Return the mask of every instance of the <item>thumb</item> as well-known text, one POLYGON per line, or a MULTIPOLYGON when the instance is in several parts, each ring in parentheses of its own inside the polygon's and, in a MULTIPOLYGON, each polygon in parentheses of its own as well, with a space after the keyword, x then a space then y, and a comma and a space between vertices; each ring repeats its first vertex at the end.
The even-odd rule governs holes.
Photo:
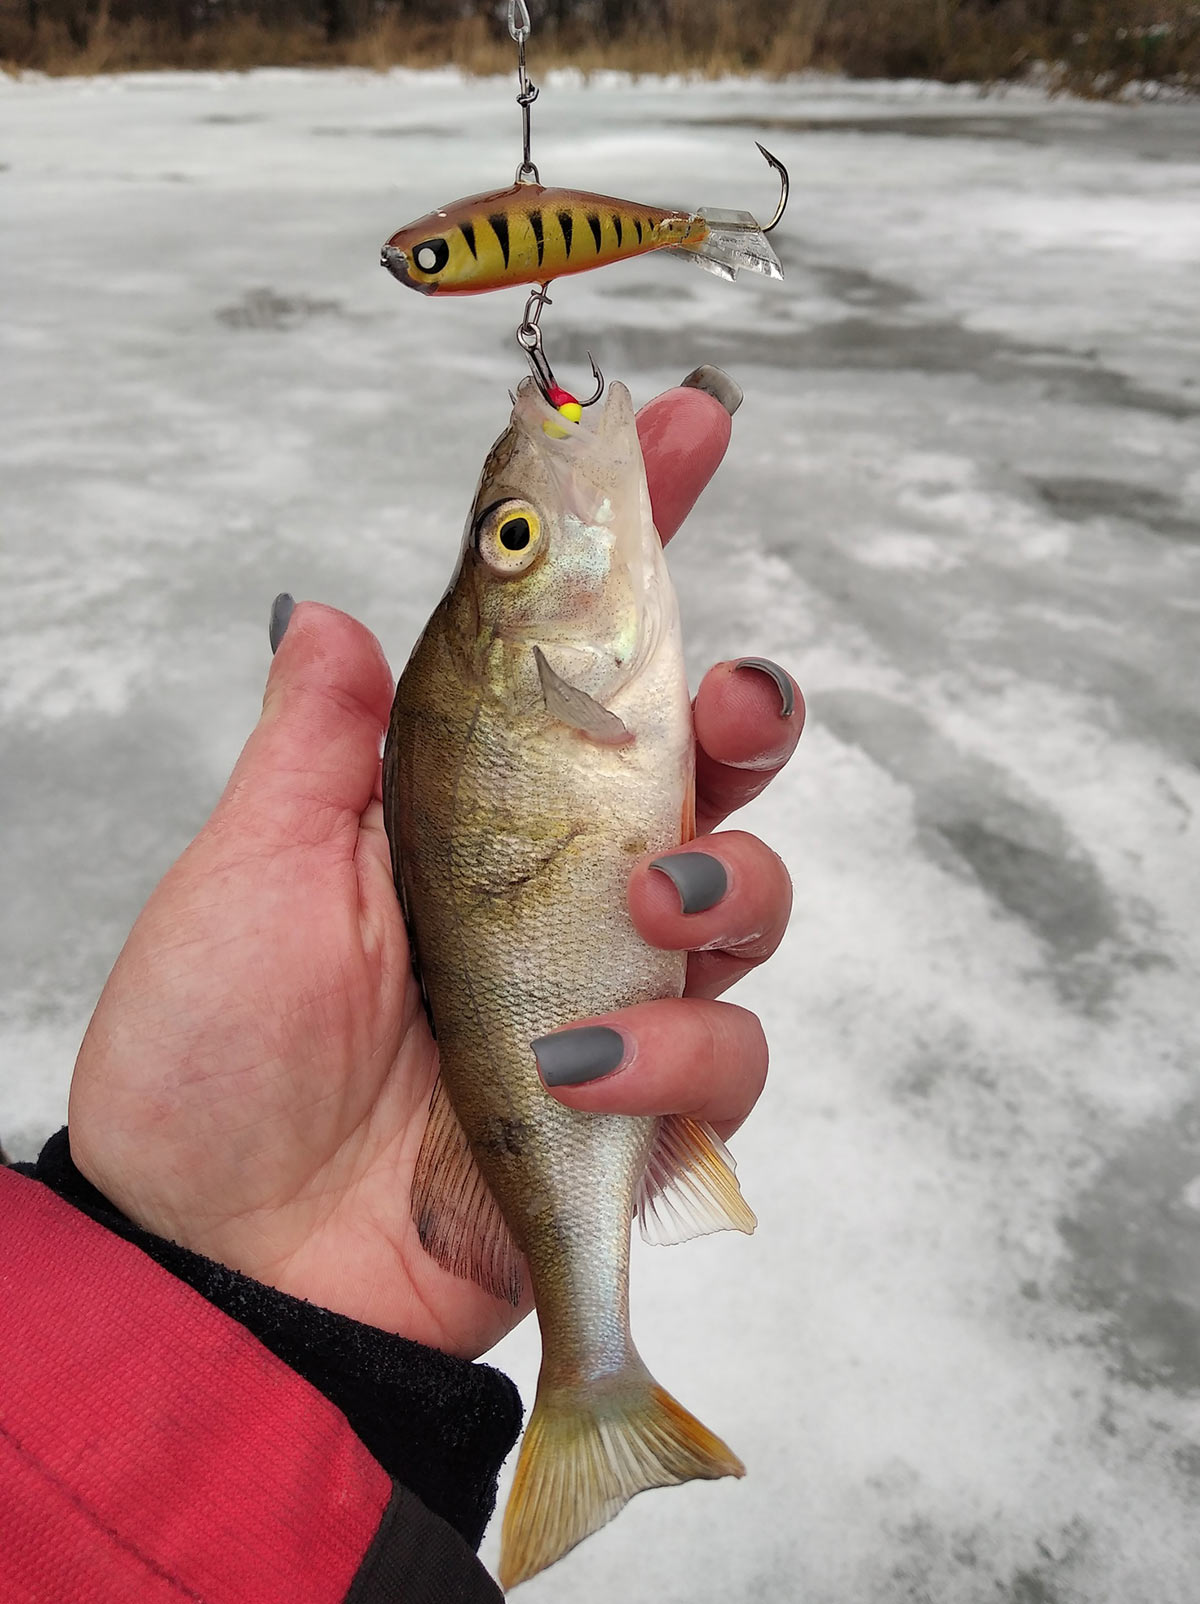
POLYGON ((329 839, 351 818, 356 822, 368 805, 377 787, 381 742, 388 718, 393 686, 386 659, 374 635, 349 615, 314 602, 296 605, 273 659, 265 690, 262 713, 237 762, 214 819, 285 844, 314 845, 329 839))

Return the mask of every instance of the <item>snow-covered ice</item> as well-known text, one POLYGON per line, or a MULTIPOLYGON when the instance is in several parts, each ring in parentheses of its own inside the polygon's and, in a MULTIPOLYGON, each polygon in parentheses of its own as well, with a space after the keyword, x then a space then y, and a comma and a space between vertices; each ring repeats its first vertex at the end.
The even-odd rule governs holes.
MULTIPOLYGON (((702 1604, 1194 1604, 1200 1593, 1200 917, 1200 106, 1096 105, 915 86, 594 81, 563 75, 545 85, 533 126, 544 179, 637 198, 765 209, 775 188, 752 143, 760 137, 792 168, 792 206, 777 238, 787 281, 728 286, 658 257, 559 284, 546 323, 549 354, 569 383, 590 350, 643 400, 705 360, 727 366, 747 390, 728 460, 672 554, 696 678, 709 660, 755 651, 788 663, 809 694, 809 726, 793 769, 744 819, 783 851, 797 883, 796 918, 783 953, 736 995, 762 1012, 775 1047, 770 1089, 735 1145, 759 1234, 635 1253, 634 1330, 652 1370, 746 1459, 747 1479, 647 1494, 522 1596, 590 1604, 620 1596, 702 1604)), ((0 675, 4 873, 0 1133, 24 1154, 63 1118, 72 1057, 100 985, 145 894, 206 815, 259 708, 270 599, 282 588, 357 612, 400 663, 448 575, 472 486, 522 365, 512 339, 522 292, 438 305, 404 291, 376 267, 382 239, 433 204, 508 181, 519 153, 511 84, 434 74, 267 73, 0 83, 3 597, 0 675)), ((537 1333, 525 1327, 496 1353, 531 1397, 537 1333)))

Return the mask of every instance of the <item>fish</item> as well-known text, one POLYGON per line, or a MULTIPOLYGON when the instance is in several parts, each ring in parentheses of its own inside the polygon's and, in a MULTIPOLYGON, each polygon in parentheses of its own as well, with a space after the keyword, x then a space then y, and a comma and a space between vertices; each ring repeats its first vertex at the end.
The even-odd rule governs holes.
POLYGON ((392 235, 382 248, 380 263, 402 283, 426 295, 471 295, 515 285, 547 284, 559 276, 587 271, 658 249, 677 253, 729 281, 743 268, 782 279, 782 267, 766 235, 781 215, 787 192, 787 175, 781 164, 764 149, 763 154, 783 175, 784 199, 774 221, 764 229, 749 212, 709 208, 692 211, 643 205, 613 197, 519 181, 506 188, 456 201, 413 222, 392 235))
POLYGON ((739 1457, 660 1387, 639 1356, 629 1330, 628 1279, 631 1224, 635 1215, 649 1239, 670 1243, 713 1229, 755 1229, 728 1153, 712 1129, 686 1117, 628 1117, 580 1112, 556 1102, 540 1081, 531 1042, 574 1021, 683 991, 687 955, 653 949, 635 932, 625 900, 630 867, 646 853, 667 850, 694 835, 694 747, 677 603, 653 520, 630 392, 618 382, 575 422, 553 408, 529 377, 517 391, 509 424, 488 454, 467 523, 457 571, 398 680, 384 753, 383 805, 397 887, 441 1060, 411 1195, 423 1247, 443 1266, 517 1305, 527 1264, 542 1337, 542 1366, 503 1521, 499 1581, 508 1589, 554 1562, 645 1488, 745 1473, 739 1457))

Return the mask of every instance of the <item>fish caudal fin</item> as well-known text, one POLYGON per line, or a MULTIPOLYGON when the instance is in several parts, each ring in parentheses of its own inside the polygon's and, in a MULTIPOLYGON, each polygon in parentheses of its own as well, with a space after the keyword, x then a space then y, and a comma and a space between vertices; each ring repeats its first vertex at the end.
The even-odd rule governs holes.
POLYGON ((776 279, 784 278, 782 265, 761 227, 751 213, 703 207, 695 214, 708 225, 704 238, 694 243, 683 242, 668 249, 687 257, 700 267, 728 281, 733 281, 742 268, 776 279))
POLYGON ((596 1385, 540 1390, 521 1447, 502 1527, 499 1581, 506 1590, 537 1574, 614 1517, 629 1499, 642 1490, 690 1481, 744 1475, 744 1466, 728 1447, 656 1384, 636 1358, 630 1368, 606 1381, 601 1392, 596 1385))

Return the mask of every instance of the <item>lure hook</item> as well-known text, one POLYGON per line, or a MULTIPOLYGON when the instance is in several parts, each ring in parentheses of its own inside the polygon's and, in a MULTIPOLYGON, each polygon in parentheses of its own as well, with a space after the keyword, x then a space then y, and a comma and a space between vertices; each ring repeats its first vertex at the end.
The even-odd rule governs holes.
MULTIPOLYGON (((540 319, 544 307, 553 303, 544 285, 539 285, 532 290, 527 300, 521 324, 517 328, 516 337, 527 357, 535 381, 546 402, 557 410, 566 402, 574 399, 557 383, 544 350, 540 319)), ((603 374, 589 351, 588 357, 596 387, 589 399, 578 402, 581 407, 591 406, 601 399, 605 385, 603 374)))
POLYGON ((522 114, 523 158, 516 171, 515 181, 520 184, 535 184, 540 182, 538 170, 531 160, 531 106, 538 97, 540 88, 528 79, 526 68, 525 45, 531 31, 531 23, 525 0, 508 0, 508 30, 518 49, 518 69, 519 89, 516 98, 522 114))
POLYGON ((789 174, 784 164, 760 143, 756 141, 757 147, 771 167, 778 173, 781 183, 781 193, 776 211, 770 223, 762 227, 761 233, 766 234, 772 231, 782 219, 788 203, 790 187, 789 174))

